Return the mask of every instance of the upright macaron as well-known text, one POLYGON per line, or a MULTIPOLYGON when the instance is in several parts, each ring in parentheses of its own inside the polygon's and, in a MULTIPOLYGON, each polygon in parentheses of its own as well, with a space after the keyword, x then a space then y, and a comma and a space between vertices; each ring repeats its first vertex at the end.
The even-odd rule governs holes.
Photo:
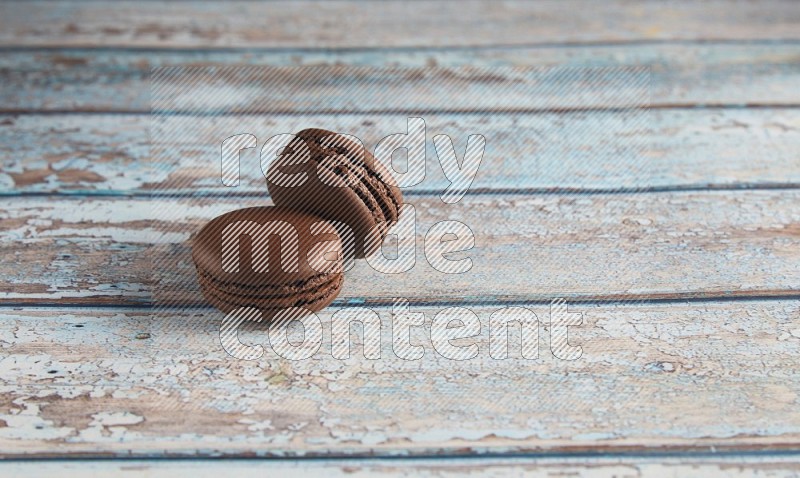
POLYGON ((266 175, 268 189, 274 203, 279 206, 311 213, 348 226, 353 233, 355 257, 361 258, 371 254, 379 248, 389 229, 398 221, 403 201, 401 190, 389 170, 374 158, 359 141, 352 137, 321 129, 305 129, 296 134, 276 158, 272 160, 266 175))
POLYGON ((330 223, 316 216, 280 207, 253 207, 230 212, 217 217, 204 226, 193 239, 192 255, 197 271, 202 293, 209 303, 227 313, 239 307, 254 307, 265 313, 273 312, 292 307, 302 307, 314 312, 318 311, 330 304, 338 294, 343 284, 342 245, 340 237, 330 223))

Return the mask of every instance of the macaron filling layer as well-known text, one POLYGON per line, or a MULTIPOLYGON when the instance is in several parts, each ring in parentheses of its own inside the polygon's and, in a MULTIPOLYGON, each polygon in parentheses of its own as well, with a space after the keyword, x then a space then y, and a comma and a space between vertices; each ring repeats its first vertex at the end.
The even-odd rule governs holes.
POLYGON ((339 162, 328 171, 347 182, 372 213, 376 225, 385 225, 387 228, 396 222, 400 206, 385 183, 380 179, 376 173, 358 163, 359 160, 352 158, 347 155, 342 155, 347 160, 339 162), (351 178, 358 178, 357 182, 351 178))
POLYGON ((278 285, 263 285, 243 284, 230 281, 221 280, 215 277, 207 271, 197 268, 198 276, 205 281, 215 289, 225 292, 226 294, 247 297, 274 298, 286 298, 301 293, 306 293, 321 288, 333 281, 340 274, 325 274, 321 273, 305 280, 300 280, 289 283, 278 285))
MULTIPOLYGON (((329 157, 334 155, 348 159, 338 163, 334 168, 333 173, 344 179, 354 176, 359 178, 360 182, 368 191, 381 210, 382 216, 377 215, 374 206, 370 208, 375 216, 377 222, 382 221, 391 225, 398 220, 400 207, 399 200, 375 170, 367 165, 364 156, 369 154, 363 148, 352 143, 347 140, 342 140, 332 145, 323 144, 323 139, 332 136, 336 136, 334 132, 324 136, 318 136, 313 140, 319 151, 329 157)), ((372 203, 359 193, 360 197, 369 208, 372 203)), ((378 161, 374 157, 372 161, 378 161)))
MULTIPOLYGON (((199 272, 199 281, 203 293, 232 308, 250 306, 265 309, 278 309, 294 307, 310 306, 330 299, 337 294, 342 285, 343 275, 339 274, 332 277, 326 276, 328 280, 320 284, 301 291, 282 293, 278 292, 271 294, 262 294, 258 291, 242 294, 237 290, 238 284, 216 284, 214 279, 199 272), (235 290, 230 291, 228 287, 235 290)), ((244 286, 249 288, 254 286, 244 286)))

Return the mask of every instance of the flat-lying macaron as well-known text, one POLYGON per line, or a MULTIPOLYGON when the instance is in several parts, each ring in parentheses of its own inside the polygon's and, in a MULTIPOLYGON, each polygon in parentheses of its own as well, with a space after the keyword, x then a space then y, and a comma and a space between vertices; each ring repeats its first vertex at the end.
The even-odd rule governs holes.
POLYGON ((320 129, 305 129, 296 134, 279 155, 272 160, 266 176, 268 189, 274 203, 279 206, 313 213, 330 220, 345 224, 352 230, 355 242, 354 247, 355 257, 361 258, 371 254, 379 248, 388 231, 398 220, 403 202, 401 190, 387 168, 381 164, 360 143, 347 136, 320 129))
POLYGON ((343 283, 342 250, 341 239, 329 222, 313 215, 278 207, 255 207, 233 211, 215 218, 203 227, 193 240, 192 255, 202 292, 208 302, 226 313, 240 307, 254 307, 266 314, 292 307, 302 307, 315 312, 329 305, 339 293, 343 283))

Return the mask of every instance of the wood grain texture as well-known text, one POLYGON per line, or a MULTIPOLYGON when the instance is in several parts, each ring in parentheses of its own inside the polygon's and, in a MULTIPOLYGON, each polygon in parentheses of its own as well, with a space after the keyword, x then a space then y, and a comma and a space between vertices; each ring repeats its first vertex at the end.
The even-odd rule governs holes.
MULTIPOLYGON (((564 195, 469 195, 453 206, 428 195, 407 198, 416 210, 416 264, 408 273, 381 274, 360 260, 349 273, 337 303, 391 303, 396 296, 421 301, 547 300, 561 296, 576 299, 612 299, 732 297, 754 295, 776 296, 797 295, 800 284, 800 215, 798 190, 771 191, 564 195), (458 220, 470 227, 475 236, 475 248, 456 257, 471 257, 473 268, 465 274, 444 274, 433 269, 425 258, 423 239, 431 225, 444 220, 458 220)), ((3 264, 0 296, 5 303, 104 304, 149 304, 155 296, 159 303, 202 305, 189 252, 191 235, 213 217, 240 207, 271 204, 265 197, 198 199, 81 199, 19 198, 1 206, 2 236, 0 251, 12 260, 3 264)))
MULTIPOLYGON (((443 86, 422 105, 428 110, 451 108, 463 99, 463 86, 457 89, 458 67, 469 66, 478 70, 504 67, 573 68, 613 68, 650 67, 649 102, 652 106, 743 105, 800 105, 800 94, 795 86, 800 80, 800 45, 792 43, 760 44, 703 44, 627 45, 601 45, 586 47, 485 48, 462 50, 419 49, 381 52, 361 51, 324 52, 291 50, 285 51, 140 51, 77 49, 58 49, 10 50, 0 56, 0 111, 10 112, 51 111, 105 111, 150 112, 150 69, 172 66, 199 67, 251 66, 272 67, 344 65, 355 67, 411 69, 418 76, 416 90, 421 92, 432 84, 429 73, 438 71, 443 86)), ((409 81, 406 90, 385 95, 382 101, 361 97, 348 111, 386 109, 401 92, 404 98, 414 91, 414 81, 409 81)), ((521 100, 518 107, 533 107, 558 84, 550 77, 551 84, 542 84, 531 98, 521 100)), ((337 82, 329 81, 326 86, 336 85, 341 90, 357 69, 336 72, 337 82)), ((297 80, 286 76, 270 78, 270 87, 279 90, 297 80)), ((588 105, 571 101, 569 95, 551 97, 551 106, 588 105)), ((507 85, 495 83, 488 85, 477 84, 477 88, 490 86, 495 93, 507 85)), ((279 104, 285 109, 290 107, 284 94, 279 104)), ((421 106, 405 103, 404 109, 421 106)), ((264 100, 264 108, 270 107, 269 101, 264 100)))
MULTIPOLYGON (((599 8, 587 2, 356 3, 348 2, 261 3, 4 2, 0 6, 0 113, 0 194, 8 197, 0 207, 0 452, 0 458, 318 457, 302 461, 133 461, 0 463, 0 474, 191 474, 197 477, 222 473, 320 476, 607 475, 796 476, 800 423, 800 260, 799 123, 800 7, 789 1, 634 2, 614 0, 599 8), (335 66, 321 83, 284 68, 269 84, 284 88, 305 80, 304 94, 284 98, 267 88, 254 106, 245 95, 232 95, 218 107, 267 113, 245 126, 262 140, 318 122, 359 135, 372 145, 387 134, 402 131, 407 111, 423 111, 431 131, 451 134, 460 152, 467 133, 484 132, 491 145, 473 194, 451 207, 435 198, 447 183, 434 166, 421 187, 408 193, 418 215, 416 267, 406 274, 380 277, 363 262, 348 274, 346 289, 333 307, 321 313, 327 341, 309 361, 289 361, 273 353, 265 330, 246 325, 240 338, 265 345, 267 355, 251 363, 232 359, 219 346, 220 313, 203 305, 188 256, 191 234, 212 217, 231 209, 268 202, 252 157, 246 157, 243 186, 228 196, 212 188, 220 124, 208 123, 172 143, 149 145, 151 67, 174 66, 335 66), (553 89, 565 83, 555 78, 527 97, 532 78, 462 75, 464 65, 486 72, 493 67, 598 68, 650 67, 651 115, 646 123, 608 119, 633 97, 600 82, 587 92, 598 104, 553 89), (542 321, 538 360, 494 360, 488 354, 488 319, 507 304, 530 307, 542 321), (432 223, 450 219, 462 220, 476 233, 473 270, 460 276, 439 274, 424 260, 422 237, 432 223), (349 306, 371 306, 381 315, 381 360, 365 360, 358 345, 348 361, 330 355, 330 314, 349 306), (482 322, 477 359, 450 361, 434 351, 429 334, 432 317, 455 304, 472 308, 482 322), (412 310, 425 312, 426 325, 411 332, 426 354, 420 361, 405 361, 393 355, 390 305, 396 297, 410 298, 412 310), (584 352, 576 361, 557 360, 550 351, 547 301, 566 296, 584 322, 570 329, 570 341, 584 352), (357 98, 343 86, 358 76, 381 88, 357 98), (153 192, 179 195, 210 192, 219 196, 200 200, 141 197, 153 192), (655 190, 646 194, 597 193, 621 188, 655 190), (523 114, 497 113, 503 106, 527 111, 523 114), (588 107, 598 110, 587 114, 562 111, 588 107), (526 459, 475 457, 520 454, 526 459), (498 102, 489 92, 510 91, 498 102), (330 114, 317 114, 320 98, 330 114), (364 460, 377 455, 405 460, 364 460)), ((264 71, 228 89, 263 85, 264 71)))
POLYGON ((800 39, 800 13, 793 2, 777 0, 755 3, 742 1, 682 2, 634 2, 615 0, 598 8, 590 2, 560 1, 532 2, 416 2, 412 5, 399 1, 378 4, 341 2, 237 2, 232 5, 194 2, 169 2, 159 5, 129 1, 99 4, 88 2, 43 2, 32 5, 22 2, 4 4, 0 24, 0 44, 7 46, 109 46, 171 48, 215 47, 324 48, 403 47, 489 45, 508 45, 676 40, 773 40, 800 39))
POLYGON ((373 308, 382 319, 380 360, 365 360, 357 337, 350 359, 340 361, 330 355, 330 317, 337 307, 319 313, 324 329, 322 347, 308 360, 281 359, 269 345, 267 330, 242 326, 239 336, 243 343, 263 345, 264 357, 254 361, 235 360, 219 344, 220 312, 208 309, 170 310, 156 316, 145 310, 107 309, 2 309, 1 356, 0 448, 3 457, 64 456, 144 457, 185 456, 462 455, 492 453, 664 453, 795 449, 800 435, 800 358, 799 301, 764 300, 638 305, 570 305, 570 311, 583 313, 583 325, 570 327, 570 343, 583 348, 581 357, 573 361, 558 360, 550 353, 547 307, 526 304, 541 320, 539 359, 521 359, 513 345, 510 359, 496 361, 487 353, 488 319, 501 305, 471 307, 482 323, 481 334, 474 339, 481 351, 476 358, 462 361, 446 359, 432 348, 429 325, 435 314, 452 317, 444 306, 411 306, 426 316, 426 326, 412 328, 411 341, 423 347, 426 354, 418 361, 400 360, 393 351, 389 308, 373 308))
MULTIPOLYGON (((427 131, 427 167, 425 181, 405 191, 442 192, 450 183, 443 174, 431 137, 437 134, 448 134, 461 159, 469 134, 484 134, 488 145, 472 191, 654 189, 764 187, 800 184, 800 109, 763 109, 655 110, 645 113, 575 113, 464 115, 424 115, 427 131), (580 135, 564 134, 574 130, 580 135)), ((58 193, 81 194, 147 194, 154 191, 188 194, 213 193, 256 195, 267 194, 256 150, 243 151, 240 168, 241 184, 235 189, 223 187, 219 180, 220 144, 230 135, 247 131, 257 136, 259 147, 275 134, 299 131, 311 125, 358 136, 371 151, 384 136, 407 130, 407 116, 398 114, 330 115, 273 115, 172 119, 161 131, 181 131, 181 138, 150 142, 154 120, 148 115, 67 115, 0 116, 0 154, 3 170, 0 174, 0 194, 58 193)))
POLYGON ((728 477, 738 478, 749 477, 789 478, 798 476, 800 469, 795 457, 770 457, 698 458, 694 457, 650 459, 619 458, 557 459, 536 458, 502 459, 472 458, 381 460, 377 459, 361 460, 354 459, 316 460, 289 459, 188 461, 146 460, 133 459, 113 461, 76 460, 52 462, 22 462, 0 463, 0 473, 33 478, 59 476, 66 478, 90 476, 145 476, 151 478, 176 477, 213 478, 228 473, 243 478, 270 476, 276 478, 301 476, 310 478, 417 477, 504 477, 522 476, 534 478, 548 478, 566 476, 581 478, 598 478, 603 477, 630 478, 700 476, 709 478, 728 477))

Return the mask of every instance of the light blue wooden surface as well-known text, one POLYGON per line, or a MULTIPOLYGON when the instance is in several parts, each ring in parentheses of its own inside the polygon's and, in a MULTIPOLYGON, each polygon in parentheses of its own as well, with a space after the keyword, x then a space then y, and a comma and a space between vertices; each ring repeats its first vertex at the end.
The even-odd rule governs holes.
MULTIPOLYGON (((651 103, 655 106, 793 105, 797 100, 796 85, 800 75, 799 42, 745 42, 699 43, 685 42, 600 44, 520 47, 494 47, 441 50, 423 47, 398 50, 363 49, 321 51, 244 49, 182 50, 160 49, 144 50, 66 48, 62 49, 40 48, 7 51, 0 58, 0 77, 7 86, 1 93, 0 111, 56 110, 150 112, 150 69, 177 65, 206 66, 327 66, 339 64, 359 67, 436 68, 443 69, 467 66, 481 69, 511 67, 562 68, 615 68, 648 66, 651 70, 651 103), (30 87, 35 87, 36 94, 28 93, 30 87)), ((429 107, 447 103, 462 92, 455 90, 445 91, 450 97, 430 98, 429 107)), ((368 110, 386 108, 385 104, 374 102, 354 105, 368 110)))
MULTIPOLYGON (((0 251, 0 392, 0 450, 3 457, 352 456, 356 473, 404 474, 419 461, 374 465, 357 457, 438 455, 429 473, 514 474, 519 464, 475 467, 455 456, 525 454, 557 460, 551 469, 538 462, 527 471, 592 474, 598 468, 567 463, 572 453, 650 455, 660 450, 693 456, 697 467, 688 469, 673 461, 600 469, 600 473, 729 473, 729 464, 696 458, 719 449, 746 462, 737 473, 792 476, 800 439, 799 362, 800 210, 796 207, 800 164, 800 8, 794 2, 613 2, 599 10, 576 2, 466 3, 456 13, 434 3, 376 5, 357 2, 273 4, 43 2, 0 4, 0 251), (431 128, 461 138, 483 127, 490 146, 474 192, 459 209, 445 210, 435 197, 447 183, 434 166, 423 186, 408 193, 425 223, 457 214, 477 225, 481 247, 497 264, 461 282, 421 267, 408 276, 379 282, 366 271, 356 270, 337 305, 375 304, 385 316, 393 295, 406 297, 428 317, 456 303, 471 304, 485 322, 492 311, 513 304, 541 308, 554 293, 592 299, 579 335, 587 355, 581 363, 563 364, 547 355, 530 367, 484 360, 460 363, 436 357, 417 363, 336 362, 323 352, 309 365, 269 359, 250 364, 229 360, 215 344, 219 314, 200 305, 189 283, 190 264, 182 262, 171 269, 177 307, 152 315, 149 253, 184 249, 186 236, 221 210, 259 200, 259 171, 249 168, 237 193, 187 210, 147 196, 153 188, 178 195, 213 190, 208 181, 215 171, 202 161, 216 127, 203 125, 170 156, 153 156, 148 134, 151 68, 178 65, 341 65, 338 79, 387 67, 414 68, 438 80, 443 94, 431 95, 412 75, 394 91, 411 92, 417 101, 408 111, 386 111, 377 94, 358 103, 331 100, 328 114, 313 111, 308 102, 283 102, 279 114, 265 101, 257 108, 268 118, 250 125, 260 136, 321 124, 358 133, 372 146, 386 134, 401 131, 409 111, 423 107, 431 128), (477 78, 447 82, 460 67, 642 67, 650 67, 650 110, 645 124, 613 121, 613 110, 561 111, 581 106, 570 94, 521 101, 519 112, 493 111, 489 88, 477 78), (604 134, 638 137, 646 154, 615 155, 604 134), (595 176, 575 178, 586 157, 603 158, 595 176), (576 133, 559 142, 530 140, 557 127, 576 133), (464 89, 478 92, 480 111, 462 112, 464 89), (186 214, 159 223, 150 216, 171 209, 186 214)), ((324 474, 354 471, 337 464, 302 461, 293 466, 324 474)), ((125 465, 115 461, 96 465, 99 474, 125 465)), ((24 472, 27 462, 0 469, 24 472)))
MULTIPOLYGON (((471 190, 475 192, 502 191, 573 191, 730 189, 792 187, 800 182, 800 111, 786 107, 761 109, 738 108, 672 109, 631 112, 490 114, 422 114, 427 129, 425 181, 405 191, 414 194, 442 192, 450 183, 444 176, 431 138, 439 133, 450 135, 460 158, 469 135, 479 133, 487 138, 486 153, 471 190), (571 130, 582 132, 578 135, 564 134, 571 130), (591 160, 592 168, 584 167, 591 160)), ((207 193, 239 195, 264 195, 264 179, 257 154, 244 154, 240 165, 241 185, 233 190, 222 186, 218 180, 219 165, 208 158, 218 155, 219 143, 232 132, 247 131, 259 137, 259 145, 276 134, 297 131, 309 125, 319 125, 358 136, 370 150, 386 135, 406 131, 408 114, 371 114, 344 115, 319 114, 170 119, 169 129, 184 131, 182 141, 151 146, 150 137, 154 124, 150 115, 75 114, 0 116, 0 151, 3 155, 3 170, 0 176, 0 194, 10 195, 52 193, 75 195, 148 195, 150 190, 190 194, 207 193)))

